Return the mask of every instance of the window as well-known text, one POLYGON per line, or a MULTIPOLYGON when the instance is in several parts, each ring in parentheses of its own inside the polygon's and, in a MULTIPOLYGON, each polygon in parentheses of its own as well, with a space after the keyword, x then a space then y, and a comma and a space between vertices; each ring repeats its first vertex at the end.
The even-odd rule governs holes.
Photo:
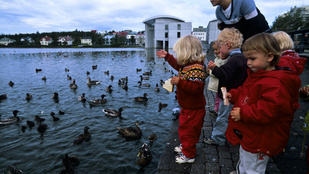
POLYGON ((177 24, 177 30, 181 30, 181 24, 177 24))
POLYGON ((168 25, 165 25, 165 30, 168 30, 168 25))
POLYGON ((165 38, 168 38, 168 32, 165 32, 165 38))
POLYGON ((179 32, 177 32, 177 38, 180 38, 181 37, 181 33, 179 32))

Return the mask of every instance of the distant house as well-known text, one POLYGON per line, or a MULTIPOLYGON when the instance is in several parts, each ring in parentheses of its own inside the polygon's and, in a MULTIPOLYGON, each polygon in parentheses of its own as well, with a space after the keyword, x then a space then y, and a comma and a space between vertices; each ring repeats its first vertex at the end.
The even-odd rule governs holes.
POLYGON ((92 45, 92 40, 90 36, 85 36, 81 38, 81 44, 84 45, 92 45))
POLYGON ((137 41, 135 41, 137 45, 145 45, 145 34, 136 34, 135 39, 137 41))
POLYGON ((104 45, 111 45, 114 37, 116 36, 113 35, 107 35, 103 37, 104 45))
POLYGON ((203 28, 203 26, 199 26, 198 28, 193 28, 193 30, 192 35, 196 37, 201 41, 206 41, 206 34, 207 28, 203 28))
POLYGON ((40 44, 43 45, 47 46, 53 42, 53 39, 50 37, 44 36, 46 37, 42 37, 40 40, 40 44))
POLYGON ((16 40, 4 37, 5 38, 1 38, 0 41, 0 45, 4 45, 7 46, 11 43, 17 42, 16 41, 16 40))
POLYGON ((126 45, 135 45, 136 43, 136 38, 135 40, 136 35, 134 34, 127 34, 126 39, 126 45))
POLYGON ((74 39, 70 36, 62 36, 58 37, 57 43, 58 41, 59 45, 73 45, 73 43, 74 39))
POLYGON ((35 41, 30 37, 29 36, 21 38, 20 42, 21 41, 23 43, 25 43, 29 45, 29 44, 33 44, 35 41))
POLYGON ((190 22, 186 22, 183 20, 176 17, 170 16, 156 16, 145 20, 143 22, 145 25, 145 48, 152 48, 167 49, 171 49, 178 39, 186 35, 191 35, 192 27, 192 23, 190 22))

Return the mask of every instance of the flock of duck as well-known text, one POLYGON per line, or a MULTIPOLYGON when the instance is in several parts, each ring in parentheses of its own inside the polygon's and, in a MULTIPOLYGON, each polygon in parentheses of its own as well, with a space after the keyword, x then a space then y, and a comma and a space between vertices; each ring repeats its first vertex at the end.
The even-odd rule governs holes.
MULTIPOLYGON (((138 121, 135 122, 135 127, 124 127, 126 128, 117 127, 117 129, 122 136, 127 140, 134 140, 142 138, 142 131, 139 125, 138 121)), ((147 143, 144 143, 140 149, 138 153, 138 158, 137 163, 142 167, 148 166, 152 159, 152 156, 150 148, 147 143)), ((34 121, 28 120, 26 121, 26 125, 21 126, 22 133, 28 128, 32 128, 37 124, 37 131, 42 134, 46 131, 48 127, 47 124, 44 124, 45 119, 40 117, 37 114, 34 121)), ((78 165, 79 161, 77 157, 74 157, 74 162, 70 161, 73 157, 69 157, 66 153, 62 161, 64 169, 59 172, 62 173, 75 173, 72 167, 78 165)), ((78 96, 78 100, 84 103, 88 102, 90 107, 101 106, 103 107, 107 101, 105 98, 106 94, 102 94, 101 98, 89 100, 86 99, 85 93, 78 96)), ((89 131, 89 127, 85 125, 83 134, 78 135, 72 142, 73 145, 78 145, 84 142, 90 141, 92 135, 89 131)), ((122 107, 117 110, 107 108, 103 108, 102 111, 106 116, 122 118, 121 114, 124 109, 122 107)), ((0 120, 0 125, 6 125, 15 123, 20 121, 20 120, 17 114, 19 111, 14 109, 13 113, 13 117, 6 118, 0 120)), ((146 80, 149 80, 152 74, 152 70, 148 72, 145 72, 140 75, 140 79, 138 82, 139 86, 150 87, 151 85, 147 83, 142 83, 146 80)), ((118 85, 123 89, 127 91, 128 89, 128 75, 124 78, 120 78, 118 81, 118 85)), ((87 70, 87 86, 96 85, 100 85, 101 81, 93 80, 88 76, 90 74, 87 70)), ((148 97, 147 99, 148 94, 144 92, 143 96, 139 96, 134 98, 134 102, 148 102, 148 97)), ((71 80, 69 87, 74 90, 78 88, 75 79, 68 75, 67 76, 67 80, 71 80)), ((150 135, 149 134, 148 138, 149 144, 157 140, 157 135, 154 133, 150 135)), ((59 100, 59 94, 55 91, 51 98, 57 103, 59 100)), ((54 112, 51 112, 50 115, 53 121, 59 121, 60 117, 56 117, 54 112)), ((113 87, 114 86, 110 85, 104 89, 108 93, 113 93, 113 87)), ((158 83, 154 89, 157 92, 161 92, 158 84, 163 85, 164 81, 161 79, 159 84, 158 83)), ((159 108, 158 112, 160 112, 162 108, 167 107, 167 104, 159 102, 158 107, 159 108)), ((32 94, 26 92, 25 100, 29 101, 32 100, 32 94)), ((8 98, 7 94, 0 94, 0 102, 8 98)), ((14 87, 14 82, 11 81, 7 84, 11 87, 14 87)), ((59 115, 64 115, 65 113, 63 111, 59 110, 59 115)), ((41 69, 35 69, 36 74, 37 73, 43 70, 41 69)), ((97 69, 97 65, 93 65, 92 70, 97 69)), ((136 69, 137 73, 142 71, 142 69, 136 69)), ((109 70, 103 73, 109 75, 109 70)), ((69 72, 69 69, 65 68, 65 72, 69 72)), ((14 171, 21 171, 15 167, 14 171)), ((110 79, 112 80, 115 78, 111 75, 110 79)), ((42 80, 46 81, 45 75, 42 80)), ((11 168, 14 168, 12 165, 11 168)))

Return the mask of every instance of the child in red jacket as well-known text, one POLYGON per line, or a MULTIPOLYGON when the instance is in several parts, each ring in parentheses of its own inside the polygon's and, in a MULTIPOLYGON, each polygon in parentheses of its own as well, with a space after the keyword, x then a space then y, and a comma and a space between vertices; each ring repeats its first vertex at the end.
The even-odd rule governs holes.
POLYGON ((282 152, 288 142, 290 129, 294 117, 294 113, 299 107, 298 100, 294 100, 298 95, 299 89, 301 85, 301 81, 298 75, 292 71, 279 68, 276 65, 279 61, 281 50, 275 38, 270 34, 264 33, 260 33, 246 40, 242 48, 243 53, 247 59, 248 71, 248 77, 240 88, 230 90, 226 96, 234 106, 229 117, 229 124, 226 133, 227 140, 233 145, 240 144, 239 161, 237 167, 238 173, 265 173, 269 157, 276 155, 282 152))
POLYGON ((179 119, 179 126, 178 131, 181 144, 180 146, 175 147, 175 151, 182 154, 176 157, 176 163, 192 163, 195 161, 196 145, 199 139, 201 133, 201 129, 203 125, 205 113, 205 109, 206 101, 204 95, 204 87, 205 79, 207 76, 203 66, 204 64, 205 55, 202 51, 202 45, 199 39, 193 36, 188 35, 179 39, 174 45, 173 49, 177 56, 177 59, 175 58, 164 50, 157 51, 156 55, 160 58, 164 57, 168 62, 175 70, 179 71, 178 76, 172 77, 171 84, 177 86, 177 92, 178 102, 181 108, 179 119))

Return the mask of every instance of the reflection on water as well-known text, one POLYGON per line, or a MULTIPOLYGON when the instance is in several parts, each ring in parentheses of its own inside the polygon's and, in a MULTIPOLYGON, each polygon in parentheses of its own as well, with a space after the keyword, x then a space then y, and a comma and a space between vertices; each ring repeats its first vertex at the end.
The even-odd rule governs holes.
POLYGON ((0 72, 0 84, 1 94, 6 93, 8 97, 0 102, 0 109, 1 119, 11 117, 13 109, 19 110, 20 121, 10 125, 0 126, 0 154, 0 171, 4 172, 8 165, 14 165, 26 173, 57 173, 62 170, 63 166, 61 161, 65 153, 79 157, 81 164, 74 169, 79 173, 155 173, 160 156, 172 122, 172 109, 178 106, 173 93, 166 92, 159 84, 160 92, 155 91, 156 83, 160 83, 161 79, 165 80, 171 76, 169 64, 164 64, 164 59, 158 59, 155 55, 155 50, 134 49, 130 48, 122 49, 89 49, 85 48, 77 49, 10 49, 2 48, 0 52, 1 67, 0 72), (148 167, 141 169, 137 162, 137 153, 144 142, 148 142, 147 138, 151 133, 156 133, 158 140, 149 145, 154 158, 148 167), (117 127, 125 127, 134 126, 135 121, 139 121, 143 134, 141 140, 127 141, 118 133, 117 127), (25 125, 27 120, 33 121, 36 115, 46 119, 43 123, 49 127, 42 135, 37 130, 38 124, 30 130, 29 126, 23 133, 20 128, 25 125), (84 92, 87 100, 98 98, 105 93, 107 102, 100 106, 89 108, 89 104, 78 101, 78 96, 84 92), (76 146, 72 146, 74 139, 83 132, 85 126, 89 127, 92 134, 91 140, 80 144, 76 146), (107 117, 102 111, 103 108, 117 109, 124 107, 122 114, 123 119, 107 117), (138 86, 142 72, 151 71, 150 80, 143 80, 143 83, 149 83, 151 87, 142 87, 138 86), (141 96, 147 92, 149 100, 145 103, 138 103, 134 101, 134 97, 141 96), (101 84, 87 87, 87 70, 92 80, 100 80, 101 84), (128 76, 128 91, 118 85, 118 80, 128 76), (70 80, 66 80, 68 75, 75 79, 78 86, 76 90, 69 89, 70 80), (168 103, 167 107, 158 112, 158 102, 168 103), (60 120, 55 123, 49 114, 53 111, 60 120), (59 95, 59 102, 55 102, 51 97, 56 91, 59 95), (108 93, 104 89, 111 84, 114 92, 108 93), (29 101, 25 100, 26 93, 32 94, 33 98, 29 101), (8 84, 12 80, 15 84, 12 88, 8 84), (65 115, 58 115, 59 110, 64 111, 65 115), (97 69, 93 70, 92 65, 97 65, 97 69), (37 73, 35 69, 43 69, 37 73), (45 75, 46 81, 41 80, 45 75), (137 72, 137 68, 143 70, 137 72), (114 77, 113 82, 110 76, 114 77), (109 71, 109 75, 105 72, 109 71))

